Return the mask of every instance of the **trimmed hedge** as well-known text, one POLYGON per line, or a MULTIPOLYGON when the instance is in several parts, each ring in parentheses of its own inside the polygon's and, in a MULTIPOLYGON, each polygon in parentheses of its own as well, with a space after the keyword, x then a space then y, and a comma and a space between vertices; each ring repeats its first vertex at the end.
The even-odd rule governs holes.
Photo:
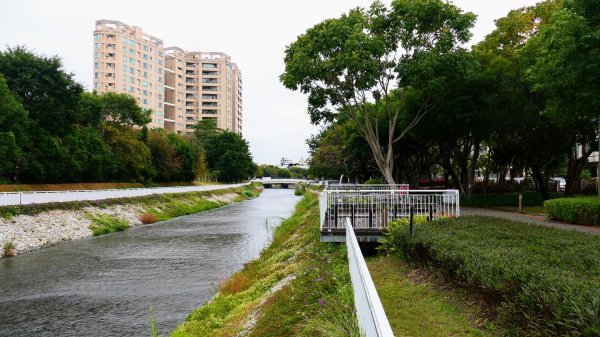
POLYGON ((600 226, 600 199, 595 197, 591 198, 563 198, 544 201, 544 206, 549 217, 569 223, 594 226, 600 226))
POLYGON ((396 251, 417 264, 439 270, 456 283, 479 293, 496 308, 499 323, 509 331, 508 335, 555 336, 600 336, 600 237, 577 232, 567 231, 489 217, 463 217, 429 222, 415 227, 415 233, 412 237, 404 230, 404 235, 396 236, 396 251))
MULTIPOLYGON (((519 193, 505 193, 503 194, 474 194, 470 200, 464 197, 460 197, 460 205, 467 207, 479 207, 483 208, 500 207, 518 207, 519 203, 519 193)), ((523 206, 543 206, 543 200, 538 192, 525 192, 523 195, 523 206)), ((555 193, 557 192, 549 194, 550 199, 562 197, 562 193, 555 193)))

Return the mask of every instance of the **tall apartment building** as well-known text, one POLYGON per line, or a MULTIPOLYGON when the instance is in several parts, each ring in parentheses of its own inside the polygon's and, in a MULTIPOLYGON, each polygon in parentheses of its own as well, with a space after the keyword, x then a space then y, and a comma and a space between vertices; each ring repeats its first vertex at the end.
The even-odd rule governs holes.
POLYGON ((164 128, 170 131, 180 133, 191 132, 198 121, 204 119, 215 119, 219 128, 242 134, 242 75, 236 64, 231 62, 231 57, 221 52, 189 52, 177 47, 165 48, 162 40, 144 33, 140 27, 130 26, 118 21, 106 20, 97 20, 94 35, 94 89, 100 93, 111 91, 130 94, 138 100, 140 107, 153 110, 150 128, 164 128))

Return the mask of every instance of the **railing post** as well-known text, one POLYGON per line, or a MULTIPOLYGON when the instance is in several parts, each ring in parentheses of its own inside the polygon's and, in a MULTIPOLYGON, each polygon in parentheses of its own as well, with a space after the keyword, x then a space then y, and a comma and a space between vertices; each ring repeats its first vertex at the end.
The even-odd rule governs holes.
POLYGON ((414 231, 413 230, 414 212, 413 206, 411 204, 409 212, 409 223, 410 235, 412 236, 414 231))
POLYGON ((338 220, 338 204, 336 203, 334 203, 334 228, 335 228, 339 227, 337 226, 338 220))
POLYGON ((434 220, 433 219, 433 206, 430 202, 429 206, 429 210, 428 221, 434 220))
POLYGON ((372 228, 373 226, 373 205, 370 201, 368 205, 369 212, 369 216, 368 220, 369 228, 372 228))
POLYGON ((351 221, 354 226, 356 224, 355 217, 355 205, 353 202, 351 205, 351 221))

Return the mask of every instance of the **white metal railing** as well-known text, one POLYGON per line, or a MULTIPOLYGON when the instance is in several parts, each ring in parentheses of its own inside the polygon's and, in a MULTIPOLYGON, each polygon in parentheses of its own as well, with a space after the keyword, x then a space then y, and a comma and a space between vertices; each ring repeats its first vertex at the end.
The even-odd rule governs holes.
POLYGON ((386 193, 392 191, 396 191, 400 192, 409 190, 409 184, 396 184, 392 185, 384 184, 371 184, 367 185, 361 184, 328 184, 326 190, 330 191, 349 192, 356 191, 377 193, 378 192, 386 193))
POLYGON ((240 184, 199 186, 185 186, 167 187, 145 188, 117 189, 93 190, 46 191, 8 192, 0 193, 0 206, 19 205, 46 203, 97 200, 146 196, 155 194, 195 192, 216 190, 242 186, 248 183, 240 184))
POLYGON ((392 185, 386 190, 382 187, 378 189, 329 190, 329 187, 320 194, 320 223, 321 229, 340 228, 345 228, 344 218, 349 216, 355 228, 384 228, 394 219, 409 216, 412 210, 413 215, 426 217, 430 220, 442 217, 460 217, 459 196, 458 190, 409 190, 392 185))
POLYGON ((349 218, 346 218, 346 243, 349 262, 349 266, 352 283, 356 313, 359 325, 363 333, 368 337, 393 337, 394 335, 380 300, 361 251, 349 218))

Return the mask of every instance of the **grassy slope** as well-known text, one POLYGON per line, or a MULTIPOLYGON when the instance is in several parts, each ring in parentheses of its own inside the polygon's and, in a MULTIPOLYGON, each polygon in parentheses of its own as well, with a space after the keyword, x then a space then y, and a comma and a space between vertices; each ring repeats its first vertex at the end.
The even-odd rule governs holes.
POLYGON ((318 228, 318 198, 312 193, 307 193, 297 206, 294 214, 277 228, 272 243, 261 254, 259 258, 249 263, 221 286, 218 294, 208 303, 192 312, 186 320, 170 335, 174 337, 189 336, 233 336, 244 331, 244 335, 255 336, 359 336, 354 317, 352 291, 349 280, 348 265, 344 246, 320 243, 318 228), (268 291, 280 281, 291 277, 295 278, 273 294, 268 291), (246 324, 252 315, 255 319, 255 324, 246 324))
POLYGON ((395 336, 497 336, 496 332, 478 329, 475 323, 493 329, 493 324, 485 324, 486 319, 482 318, 476 307, 464 305, 464 295, 448 289, 441 289, 428 280, 421 277, 419 270, 411 267, 398 257, 379 257, 366 261, 395 336))
POLYGON ((6 206, 0 207, 0 217, 9 218, 16 215, 33 215, 52 210, 76 210, 91 206, 99 207, 101 208, 113 205, 138 204, 143 205, 151 212, 156 214, 160 220, 164 220, 179 216, 190 214, 221 206, 222 204, 205 200, 206 197, 215 196, 231 193, 235 193, 239 195, 235 201, 240 201, 253 196, 257 196, 262 188, 256 184, 252 184, 239 187, 210 191, 169 194, 161 194, 139 197, 84 201, 38 204, 6 206))

